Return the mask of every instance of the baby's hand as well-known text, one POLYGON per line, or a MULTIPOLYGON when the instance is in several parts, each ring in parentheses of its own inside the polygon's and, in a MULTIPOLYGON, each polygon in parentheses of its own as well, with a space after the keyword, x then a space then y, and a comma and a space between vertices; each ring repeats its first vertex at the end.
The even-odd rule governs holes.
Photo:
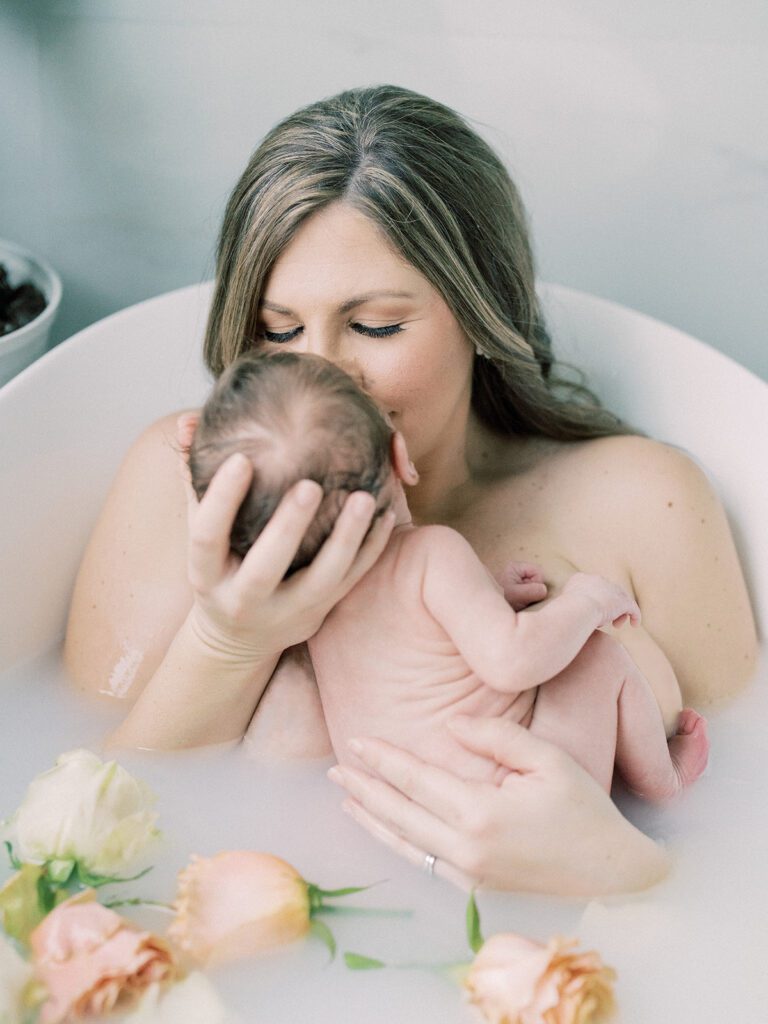
POLYGON ((636 601, 628 594, 624 588, 601 576, 594 574, 576 573, 568 580, 563 589, 563 594, 580 594, 592 601, 599 611, 600 620, 595 628, 601 628, 612 624, 615 628, 623 625, 627 619, 635 626, 639 624, 641 613, 636 601))
POLYGON ((503 589, 505 599, 515 611, 520 611, 532 604, 543 600, 547 594, 547 588, 544 582, 541 568, 535 564, 518 561, 512 561, 506 565, 496 578, 503 589))

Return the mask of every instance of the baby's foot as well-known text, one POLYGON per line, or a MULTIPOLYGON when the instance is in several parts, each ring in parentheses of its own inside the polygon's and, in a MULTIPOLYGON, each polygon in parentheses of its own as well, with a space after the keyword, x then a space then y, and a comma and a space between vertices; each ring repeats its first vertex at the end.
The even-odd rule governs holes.
POLYGON ((705 718, 692 709, 686 708, 681 711, 678 721, 676 734, 669 742, 669 752, 682 789, 690 785, 704 772, 708 761, 709 743, 705 718))

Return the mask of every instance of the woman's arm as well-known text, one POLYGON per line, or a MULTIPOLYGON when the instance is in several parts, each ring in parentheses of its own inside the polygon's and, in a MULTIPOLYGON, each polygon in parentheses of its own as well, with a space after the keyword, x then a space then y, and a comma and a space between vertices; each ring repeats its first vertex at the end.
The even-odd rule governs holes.
MULTIPOLYGON (((685 704, 701 705, 736 693, 749 681, 755 670, 757 651, 756 628, 743 575, 724 509, 706 476, 683 451, 643 438, 621 436, 586 445, 588 463, 582 466, 582 479, 589 479, 595 504, 590 514, 592 534, 595 521, 600 523, 598 543, 623 560, 643 617, 643 631, 623 631, 617 636, 651 680, 644 646, 650 636, 667 656, 678 679, 685 704)), ((602 571, 598 561, 587 568, 602 571)))
POLYGON ((136 648, 139 667, 131 694, 137 702, 112 739, 116 744, 152 747, 180 747, 241 738, 282 651, 311 637, 331 608, 373 564, 386 543, 394 517, 383 516, 368 533, 375 502, 369 494, 350 495, 330 536, 310 566, 283 582, 283 577, 316 510, 322 491, 313 481, 300 481, 284 497, 270 522, 243 561, 229 551, 229 535, 236 511, 250 484, 253 469, 245 457, 234 455, 220 468, 199 504, 182 478, 183 461, 171 439, 169 419, 146 431, 128 455, 97 528, 77 584, 66 644, 67 663, 76 681, 90 690, 107 691, 100 683, 128 636, 136 648), (166 586, 172 599, 185 587, 187 599, 170 600, 167 612, 160 597, 166 586), (177 531, 183 536, 188 553, 179 563, 177 531))
POLYGON ((168 416, 149 427, 130 448, 118 472, 90 538, 78 572, 69 613, 64 650, 65 664, 75 685, 83 692, 123 698, 132 703, 157 669, 192 607, 193 593, 187 578, 187 505, 179 450, 175 439, 176 416, 168 416))
POLYGON ((603 789, 565 753, 507 719, 456 717, 448 723, 455 737, 472 752, 489 757, 511 769, 501 785, 465 781, 379 739, 363 739, 353 751, 369 768, 372 775, 341 765, 331 769, 330 777, 346 788, 351 797, 343 807, 373 835, 416 864, 422 864, 427 853, 437 856, 436 872, 459 885, 586 897, 647 888, 665 877, 670 865, 666 853, 624 819, 603 789))

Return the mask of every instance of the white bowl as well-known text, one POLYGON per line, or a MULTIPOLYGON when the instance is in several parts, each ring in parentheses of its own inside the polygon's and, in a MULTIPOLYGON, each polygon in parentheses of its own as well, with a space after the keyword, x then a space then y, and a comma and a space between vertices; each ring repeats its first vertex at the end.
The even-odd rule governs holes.
POLYGON ((6 383, 46 351, 50 331, 59 308, 62 294, 62 285, 59 276, 46 262, 16 244, 0 239, 0 263, 5 265, 11 284, 15 287, 26 281, 32 282, 44 295, 47 303, 45 309, 34 319, 22 327, 0 338, 0 386, 6 383))

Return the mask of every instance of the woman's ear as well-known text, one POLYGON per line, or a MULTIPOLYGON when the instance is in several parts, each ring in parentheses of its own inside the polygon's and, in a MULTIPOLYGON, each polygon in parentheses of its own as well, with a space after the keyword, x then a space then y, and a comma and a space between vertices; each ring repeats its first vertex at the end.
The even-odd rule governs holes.
POLYGON ((390 453, 393 467, 397 476, 407 485, 415 485, 419 479, 419 475, 409 457, 405 440, 403 436, 398 430, 392 434, 390 453))

